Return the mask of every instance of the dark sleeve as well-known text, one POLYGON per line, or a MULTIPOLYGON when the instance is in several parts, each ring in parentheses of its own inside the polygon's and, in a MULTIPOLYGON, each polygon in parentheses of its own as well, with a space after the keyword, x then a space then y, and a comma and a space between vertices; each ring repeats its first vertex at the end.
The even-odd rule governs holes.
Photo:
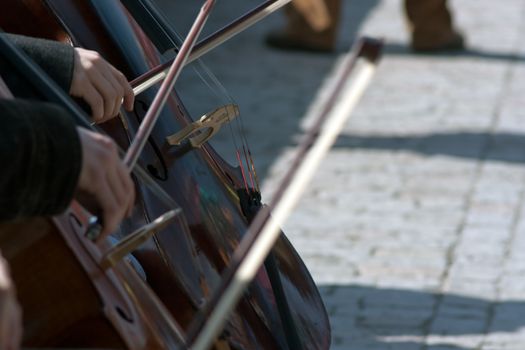
POLYGON ((49 103, 18 99, 10 100, 0 99, 0 116, 2 124, 0 131, 0 163, 3 169, 0 173, 0 220, 8 220, 34 216, 58 214, 64 210, 71 201, 79 176, 81 164, 81 147, 77 131, 73 119, 61 108, 49 103))
MULTIPOLYGON (((0 33, 11 41, 19 48, 21 49, 33 60, 68 94, 73 76, 74 62, 74 48, 67 44, 44 39, 33 38, 19 35, 0 33)), ((11 87, 11 84, 7 84, 11 87)), ((15 91, 13 92, 17 95, 15 91)))

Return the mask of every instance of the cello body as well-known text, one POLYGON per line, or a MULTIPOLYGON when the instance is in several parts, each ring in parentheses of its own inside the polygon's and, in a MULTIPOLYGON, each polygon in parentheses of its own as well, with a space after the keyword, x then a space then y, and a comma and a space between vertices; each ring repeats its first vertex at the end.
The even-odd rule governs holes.
POLYGON ((162 314, 154 306, 156 297, 136 276, 135 272, 123 261, 110 273, 104 274, 98 265, 78 238, 82 235, 85 228, 72 212, 68 212, 55 218, 35 218, 17 222, 0 224, 0 244, 2 251, 9 263, 12 275, 17 291, 17 298, 23 307, 24 346, 39 347, 70 348, 155 349, 177 348, 181 343, 162 314))
MULTIPOLYGON (((139 162, 154 178, 158 184, 175 199, 184 212, 176 222, 157 232, 153 238, 133 253, 145 272, 145 280, 182 328, 186 329, 209 297, 229 262, 229 258, 246 232, 250 218, 243 209, 243 185, 240 169, 225 162, 207 143, 198 149, 187 146, 169 146, 165 138, 192 122, 177 94, 173 92, 157 123, 139 162)), ((121 3, 115 0, 8 0, 19 13, 6 16, 18 21, 0 16, 0 25, 5 31, 67 42, 98 52, 131 80, 161 63, 162 57, 152 42, 141 29, 121 3), (34 23, 41 23, 36 29, 34 23)), ((304 349, 328 349, 330 344, 330 329, 326 312, 318 291, 304 264, 285 236, 281 236, 273 251, 277 267, 278 277, 291 313, 291 321, 304 349)), ((220 339, 232 349, 292 349, 277 305, 281 302, 276 295, 266 269, 262 268, 233 313, 220 339)), ((126 149, 152 101, 156 88, 136 96, 134 112, 123 113, 119 117, 101 126, 122 148, 126 149)), ((140 182, 136 181, 138 198, 131 218, 124 221, 115 236, 124 237, 132 231, 164 213, 168 209, 140 182)))

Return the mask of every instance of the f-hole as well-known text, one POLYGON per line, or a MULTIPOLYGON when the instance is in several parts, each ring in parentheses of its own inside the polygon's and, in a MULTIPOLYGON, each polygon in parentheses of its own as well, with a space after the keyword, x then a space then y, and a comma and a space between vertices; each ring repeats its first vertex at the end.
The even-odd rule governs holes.
MULTIPOLYGON (((147 164, 146 168, 150 174, 152 176, 156 179, 162 181, 166 181, 168 178, 168 172, 166 164, 163 158, 159 147, 150 136, 148 139, 148 143, 151 147, 158 161, 157 164, 147 164)), ((148 112, 149 104, 142 100, 136 99, 135 103, 134 114, 136 119, 139 124, 143 121, 143 116, 148 112)))
POLYGON ((121 318, 129 323, 133 323, 133 318, 126 314, 121 307, 117 306, 115 306, 115 309, 117 313, 121 318))

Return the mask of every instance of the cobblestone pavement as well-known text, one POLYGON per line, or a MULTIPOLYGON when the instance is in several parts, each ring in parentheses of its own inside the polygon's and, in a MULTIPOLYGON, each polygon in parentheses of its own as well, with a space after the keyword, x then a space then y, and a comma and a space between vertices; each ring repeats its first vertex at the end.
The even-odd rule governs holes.
MULTIPOLYGON (((310 109, 315 107, 341 55, 357 32, 386 38, 386 54, 372 85, 323 164, 294 214, 285 225, 285 231, 309 267, 321 291, 330 315, 333 332, 333 349, 391 349, 408 350, 525 349, 525 210, 523 206, 525 191, 525 0, 459 0, 451 2, 458 24, 466 34, 469 50, 461 54, 428 56, 409 53, 400 0, 353 0, 345 3, 340 41, 341 53, 336 55, 310 55, 272 51, 263 45, 264 33, 282 24, 282 17, 275 15, 208 55, 205 60, 240 106, 247 135, 261 176, 264 180, 263 197, 269 199, 277 181, 287 166, 310 109)), ((194 113, 206 112, 219 99, 190 77, 180 83, 186 101, 194 113)), ((251 0, 221 1, 209 27, 216 28, 257 3, 251 0)), ((226 131, 215 142, 216 147, 227 156, 231 142, 226 131)), ((186 6, 172 16, 178 23, 193 16, 186 6)))

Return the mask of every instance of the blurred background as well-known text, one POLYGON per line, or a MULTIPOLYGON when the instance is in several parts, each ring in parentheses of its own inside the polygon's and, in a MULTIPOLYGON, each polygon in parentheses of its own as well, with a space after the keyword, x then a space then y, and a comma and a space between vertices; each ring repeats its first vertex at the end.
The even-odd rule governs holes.
MULTIPOLYGON (((274 14, 213 51, 186 70, 177 87, 194 118, 232 100, 239 105, 245 131, 263 188, 263 201, 269 201, 309 121, 309 114, 317 108, 336 69, 353 41, 361 34, 385 38, 385 56, 369 89, 324 162, 284 230, 305 261, 321 291, 331 319, 333 349, 466 350, 525 349, 525 226, 523 205, 525 192, 525 0, 463 0, 449 1, 456 25, 466 38, 466 50, 425 55, 411 51, 401 0, 344 0, 338 39, 334 53, 319 54, 273 50, 264 44, 264 37, 271 31, 286 24, 282 13, 274 14)), ((213 32, 261 2, 252 0, 219 0, 204 33, 213 32)), ((184 0, 155 0, 184 37, 201 3, 184 0)), ((226 128, 211 142, 226 159, 233 160, 231 133, 226 128)))

